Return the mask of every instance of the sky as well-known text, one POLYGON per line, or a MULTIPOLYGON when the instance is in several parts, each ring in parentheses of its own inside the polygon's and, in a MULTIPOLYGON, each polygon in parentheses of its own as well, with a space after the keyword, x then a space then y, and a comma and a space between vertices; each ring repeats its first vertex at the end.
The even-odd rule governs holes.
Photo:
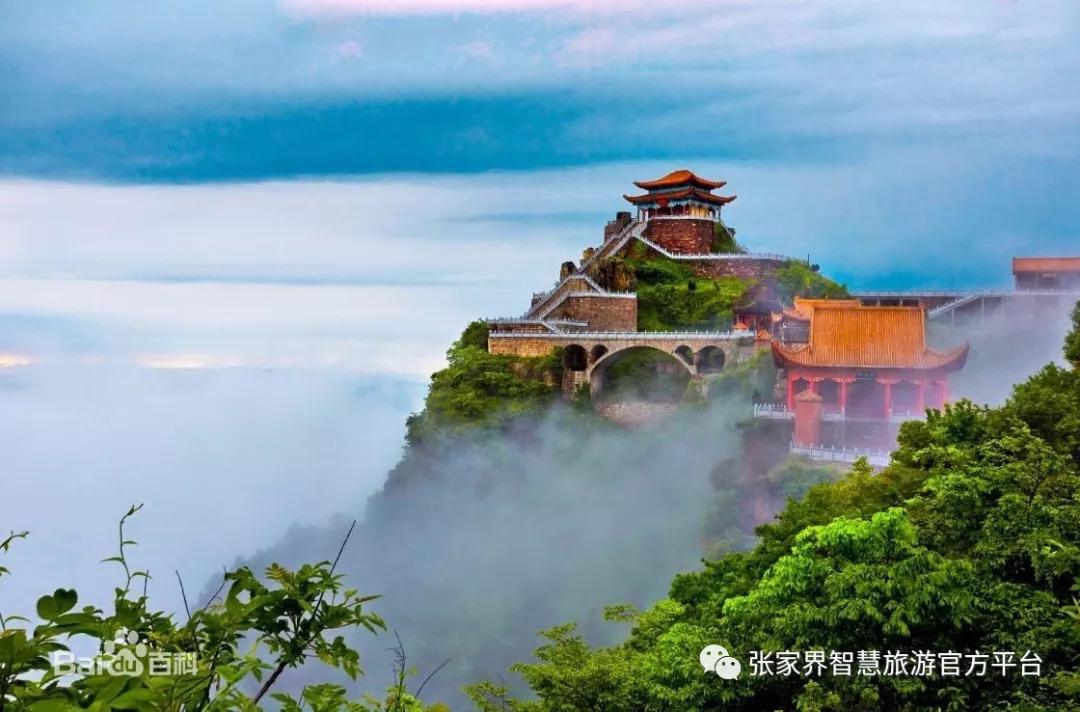
POLYGON ((313 522, 361 504, 400 454, 402 427, 452 340, 471 318, 521 314, 532 292, 551 287, 560 263, 596 242, 633 182, 683 167, 726 181, 737 198, 724 215, 750 249, 812 258, 828 275, 860 288, 1008 287, 1011 255, 1077 254, 1080 217, 1080 6, 1071 0, 840 1, 440 0, 200 0, 148 3, 131 0, 0 1, 0 366, 0 446, 6 454, 0 528, 35 530, 17 562, 25 571, 46 558, 29 581, 58 586, 111 553, 112 524, 130 500, 147 501, 139 531, 149 560, 203 581, 216 568, 280 535, 290 521, 313 522), (232 506, 208 505, 206 493, 219 487, 232 506), (195 512, 204 523, 197 535, 179 534, 195 512))

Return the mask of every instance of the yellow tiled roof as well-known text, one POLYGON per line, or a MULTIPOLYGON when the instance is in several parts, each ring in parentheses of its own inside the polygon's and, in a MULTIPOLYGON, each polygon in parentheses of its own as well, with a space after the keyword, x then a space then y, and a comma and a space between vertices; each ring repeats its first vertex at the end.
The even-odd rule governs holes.
POLYGON ((789 348, 775 341, 772 348, 778 365, 792 365, 828 367, 922 369, 938 369, 957 370, 962 367, 968 352, 968 343, 946 352, 940 352, 927 347, 925 337, 925 313, 922 307, 878 306, 864 306, 853 300, 805 300, 798 303, 799 312, 809 312, 810 322, 809 344, 789 348))

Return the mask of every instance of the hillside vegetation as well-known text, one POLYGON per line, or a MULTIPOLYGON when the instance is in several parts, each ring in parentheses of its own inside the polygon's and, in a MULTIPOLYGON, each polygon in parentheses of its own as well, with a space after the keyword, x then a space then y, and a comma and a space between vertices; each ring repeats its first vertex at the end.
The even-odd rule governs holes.
MULTIPOLYGON (((482 682, 469 690, 480 709, 531 712, 663 710, 976 710, 1002 709, 1059 711, 1080 709, 1080 603, 1080 370, 1050 365, 1018 386, 1005 406, 989 409, 963 401, 903 426, 892 465, 876 475, 863 462, 838 481, 813 485, 801 499, 792 499, 773 524, 758 528, 759 543, 751 550, 706 561, 704 570, 675 577, 668 597, 642 613, 621 605, 609 608, 609 618, 632 626, 628 640, 616 647, 591 649, 571 623, 547 630, 534 662, 515 665, 538 699, 511 700, 500 686, 482 682), (949 676, 879 675, 750 675, 750 651, 819 651, 904 651, 914 660, 916 652, 1015 652, 1005 675, 991 666, 985 674, 949 676), (702 673, 697 651, 719 642, 743 662, 743 675, 735 682, 702 673), (1019 660, 1028 650, 1041 658, 1041 676, 1020 676, 1019 660)), ((1075 365, 1080 316, 1078 305, 1065 353, 1075 365)))

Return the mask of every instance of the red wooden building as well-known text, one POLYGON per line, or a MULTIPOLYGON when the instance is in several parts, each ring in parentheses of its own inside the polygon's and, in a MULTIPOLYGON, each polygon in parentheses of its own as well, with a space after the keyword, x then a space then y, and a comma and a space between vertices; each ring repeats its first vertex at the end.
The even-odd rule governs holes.
POLYGON ((820 404, 819 413, 840 420, 892 420, 897 417, 918 417, 927 408, 941 407, 949 398, 948 376, 963 367, 969 351, 966 343, 945 352, 927 347, 925 333, 925 312, 922 307, 892 306, 864 306, 855 300, 799 300, 794 314, 805 318, 808 323, 807 343, 795 344, 772 340, 774 362, 785 373, 787 388, 787 409, 795 411, 798 420, 797 395, 805 390, 821 398, 802 400, 820 404))

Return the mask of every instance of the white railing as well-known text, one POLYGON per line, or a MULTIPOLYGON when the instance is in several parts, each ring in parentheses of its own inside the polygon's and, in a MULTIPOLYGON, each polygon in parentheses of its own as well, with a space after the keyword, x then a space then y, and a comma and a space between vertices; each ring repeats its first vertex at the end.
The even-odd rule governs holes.
POLYGON ((545 319, 549 314, 555 310, 570 298, 581 297, 615 298, 626 299, 637 299, 637 292, 612 292, 570 291, 562 294, 561 297, 550 304, 542 311, 530 310, 530 314, 534 315, 534 318, 545 319))
POLYGON ((965 305, 976 301, 984 295, 977 294, 969 294, 949 302, 943 305, 928 310, 927 316, 932 319, 961 307, 965 305))
POLYGON ((857 448, 826 446, 822 445, 812 446, 797 444, 792 441, 789 448, 790 454, 803 456, 815 461, 853 463, 861 457, 865 457, 871 465, 878 467, 887 466, 891 460, 891 455, 888 451, 857 448))
POLYGON ((496 317, 483 320, 489 324, 537 325, 556 325, 579 326, 588 326, 588 322, 570 319, 555 319, 545 320, 536 318, 522 317, 496 317))
POLYGON ((851 296, 857 298, 906 298, 963 297, 970 296, 979 297, 990 296, 1012 297, 1021 296, 1055 296, 1080 294, 1080 290, 1073 288, 1064 288, 1056 290, 990 289, 950 289, 928 290, 849 290, 851 296))
MULTIPOLYGON (((876 417, 862 413, 852 413, 840 410, 838 406, 832 405, 827 405, 823 407, 821 416, 823 421, 832 422, 885 422, 900 423, 925 418, 925 411, 892 411, 887 418, 883 417, 876 417)), ((782 403, 760 403, 753 406, 753 414, 754 418, 777 419, 793 419, 796 412, 782 403)))
MULTIPOLYGON (((532 294, 534 301, 527 314, 536 314, 552 296, 556 294, 561 287, 568 282, 574 280, 582 280, 599 293, 604 291, 598 284, 587 275, 579 272, 576 272, 557 282, 553 288, 545 292, 532 294)), ((580 292, 565 292, 568 293, 582 293, 580 292)))
POLYGON ((790 419, 794 417, 794 411, 787 408, 785 404, 779 403, 758 403, 753 405, 753 414, 755 418, 784 419, 790 419))
POLYGON ((718 331, 684 332, 679 331, 663 332, 615 331, 598 331, 550 334, 520 333, 491 333, 490 337, 507 338, 528 338, 586 340, 669 340, 696 340, 717 341, 736 340, 746 338, 753 338, 754 334, 748 330, 740 331, 718 331))
POLYGON ((645 223, 640 220, 634 220, 618 235, 613 237, 606 241, 598 248, 593 253, 589 258, 583 261, 579 267, 579 271, 583 272, 595 261, 613 252, 617 252, 620 249, 633 237, 639 237, 644 228, 645 223))
POLYGON ((696 261, 709 260, 730 261, 747 260, 792 261, 796 258, 776 253, 727 253, 715 254, 711 253, 697 254, 690 254, 674 253, 641 235, 636 237, 639 241, 670 259, 696 261))

